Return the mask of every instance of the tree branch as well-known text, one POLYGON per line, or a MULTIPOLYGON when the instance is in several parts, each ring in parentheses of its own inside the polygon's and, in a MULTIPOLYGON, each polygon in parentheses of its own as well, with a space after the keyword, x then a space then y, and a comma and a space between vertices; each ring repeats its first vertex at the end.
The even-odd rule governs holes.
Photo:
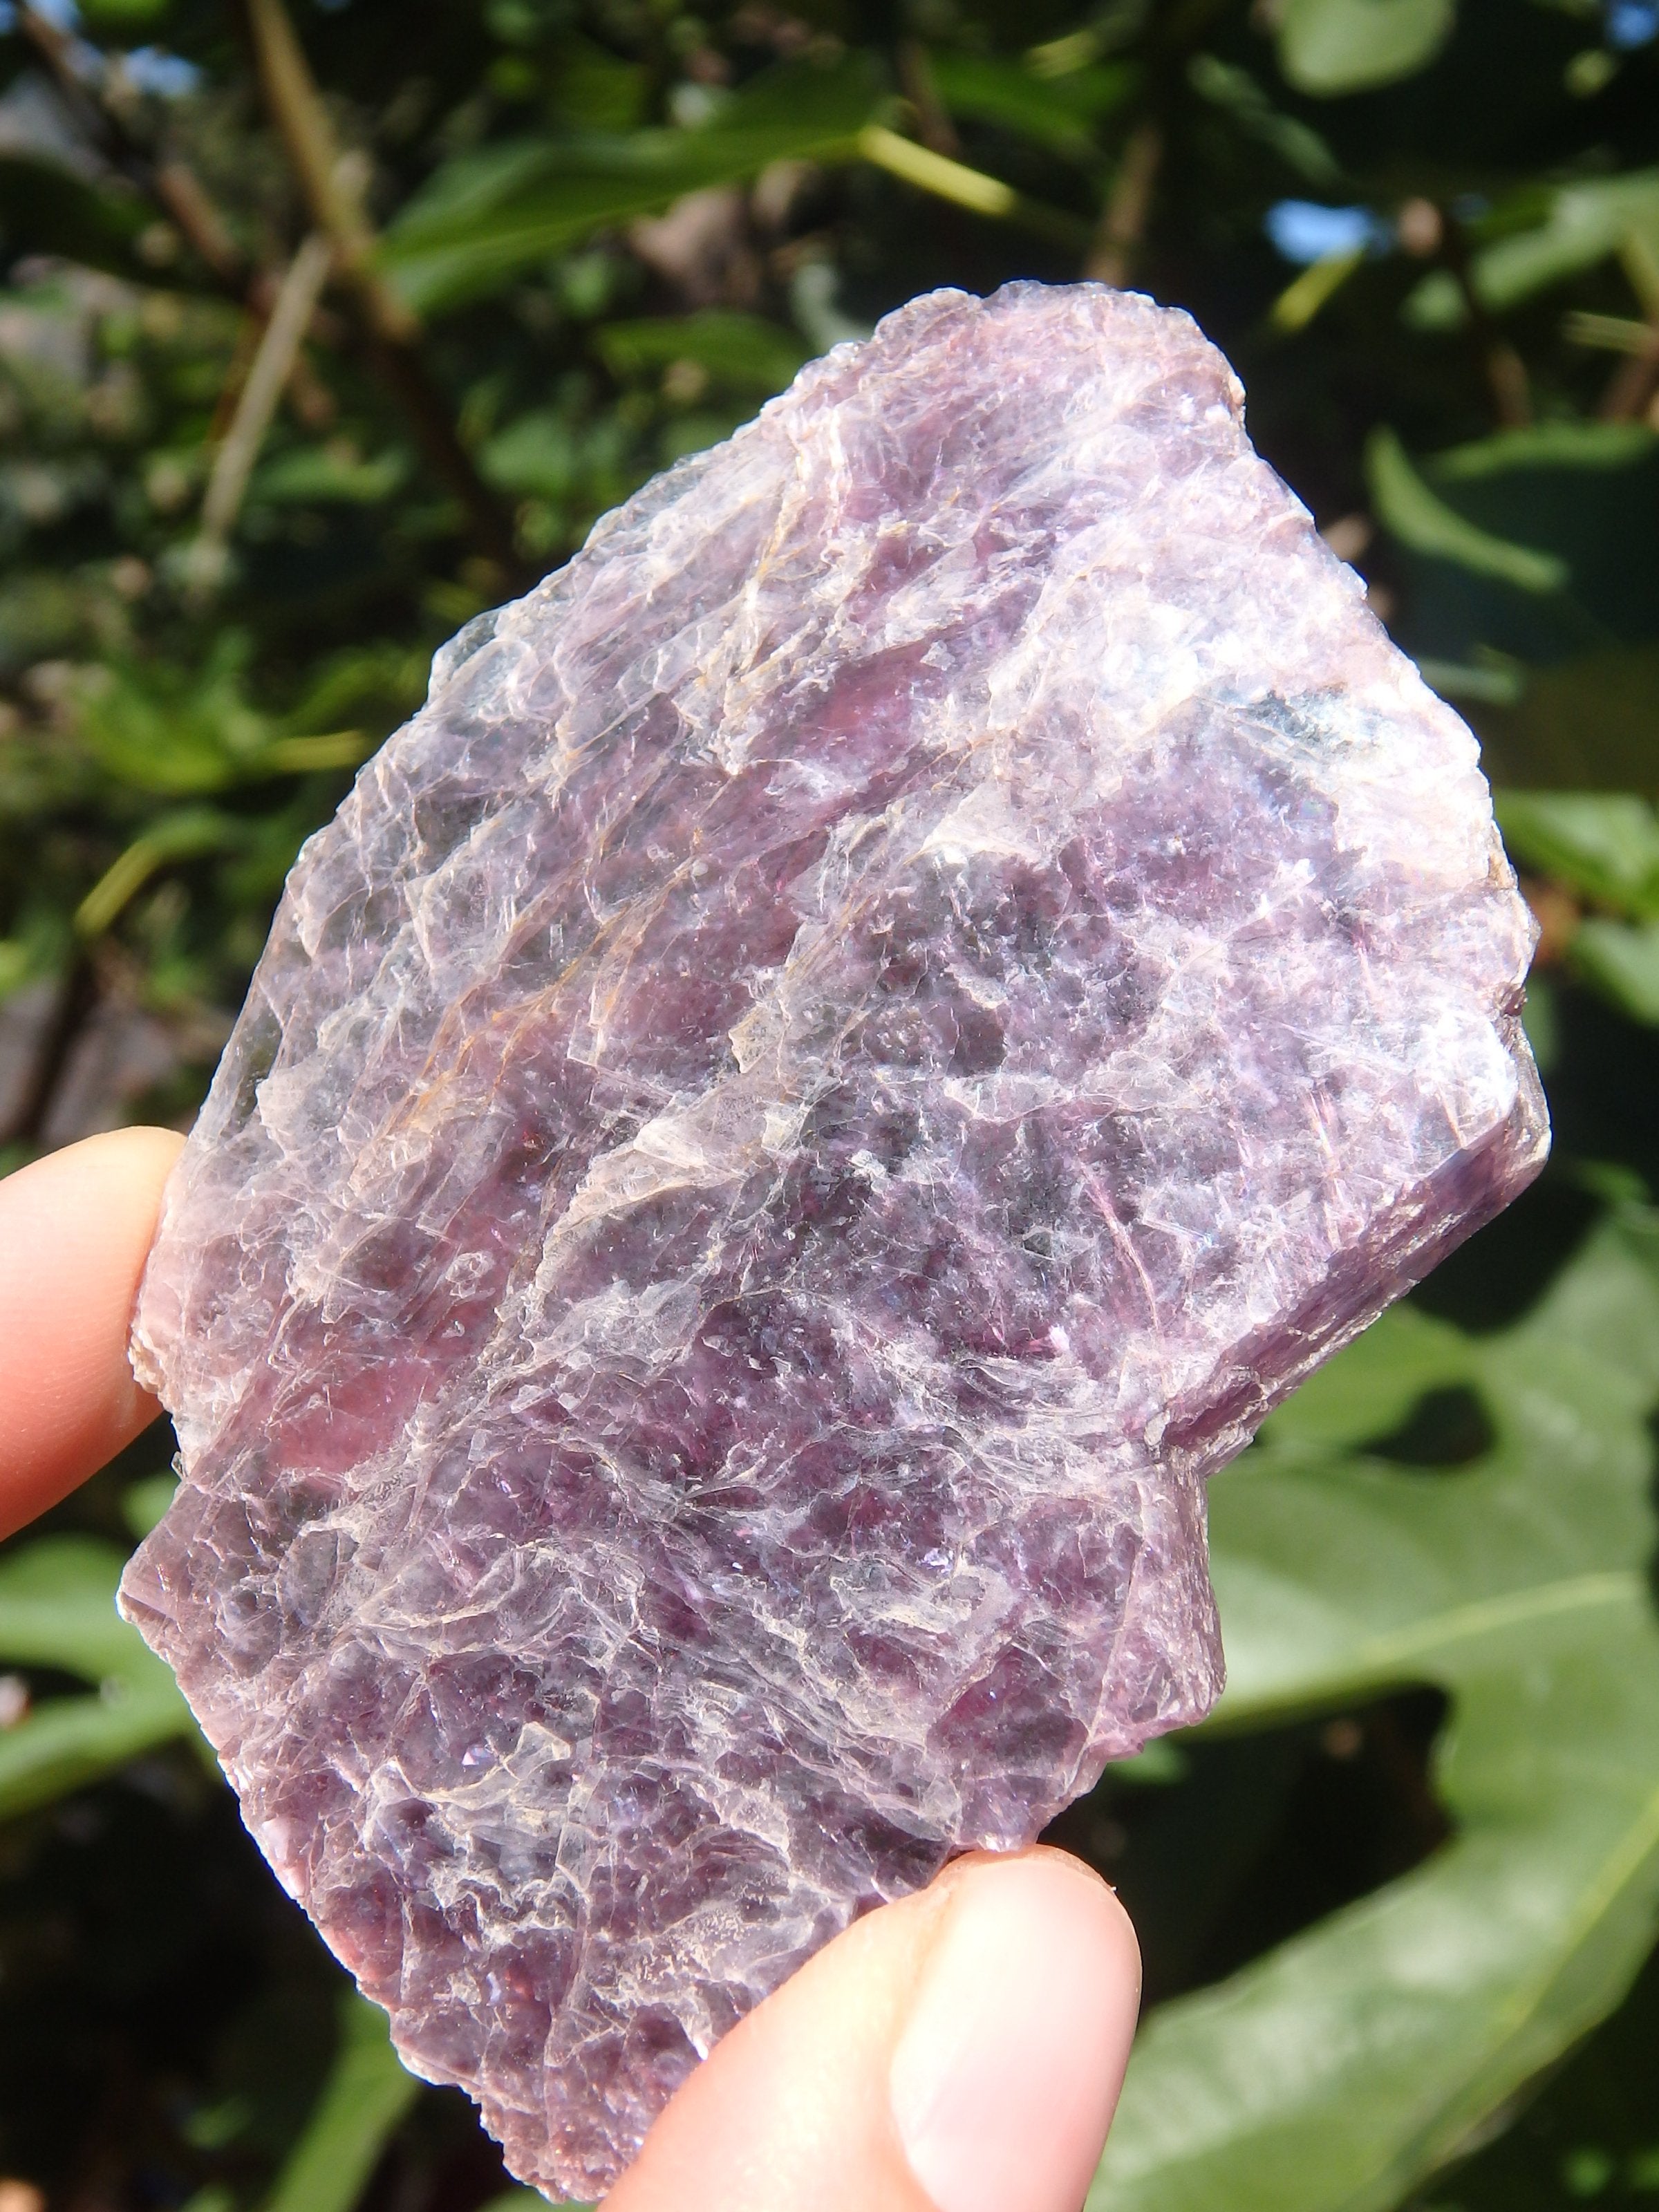
POLYGON ((246 0, 247 18, 264 98, 318 228, 331 243, 340 277, 354 294, 365 326, 375 369, 403 407, 431 465, 463 506, 479 550, 513 579, 520 572, 511 522, 480 477, 455 429, 448 408, 428 374, 419 348, 420 321, 377 268, 374 231, 362 203, 361 164, 343 152, 283 0, 246 0))
POLYGON ((1157 122, 1142 121, 1129 133, 1084 272, 1087 277, 1121 288, 1129 276, 1142 244, 1164 149, 1163 132, 1157 122))

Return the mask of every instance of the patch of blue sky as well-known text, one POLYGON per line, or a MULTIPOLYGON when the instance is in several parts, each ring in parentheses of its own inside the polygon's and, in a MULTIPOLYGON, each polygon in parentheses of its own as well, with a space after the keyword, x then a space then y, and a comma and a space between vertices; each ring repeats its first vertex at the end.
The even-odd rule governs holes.
POLYGON ((1652 42, 1659 34, 1659 0, 1612 0, 1604 15, 1604 33, 1607 44, 1618 52, 1632 52, 1652 42))
POLYGON ((123 58, 122 67, 129 81, 141 91, 163 98, 179 98, 194 90, 201 82, 201 70, 186 58, 155 46, 131 50, 123 58))
POLYGON ((1392 239, 1392 228, 1372 210, 1364 206, 1332 207, 1310 201, 1286 199, 1275 204, 1267 213, 1264 226, 1270 241, 1285 260, 1304 265, 1347 254, 1381 248, 1392 239))

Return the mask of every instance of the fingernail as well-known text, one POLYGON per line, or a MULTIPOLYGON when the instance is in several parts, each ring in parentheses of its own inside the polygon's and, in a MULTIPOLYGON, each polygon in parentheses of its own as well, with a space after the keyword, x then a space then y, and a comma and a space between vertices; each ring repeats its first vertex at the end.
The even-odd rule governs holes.
POLYGON ((890 2080, 893 2112, 911 2172, 939 2212, 1078 2212, 1098 2160, 1122 2080, 1139 2004, 1139 1958, 1128 1923, 1109 1892, 1081 1866, 1045 1851, 1006 1860, 979 1860, 957 1875, 894 2055, 890 2080))

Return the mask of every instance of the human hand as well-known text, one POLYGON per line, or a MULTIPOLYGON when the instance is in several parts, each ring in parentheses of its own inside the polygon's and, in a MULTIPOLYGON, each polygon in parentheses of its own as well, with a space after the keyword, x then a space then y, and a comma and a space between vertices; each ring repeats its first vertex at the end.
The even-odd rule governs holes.
MULTIPOLYGON (((1076 1859, 1042 1849, 1003 1857, 977 1854, 956 1863, 924 1893, 878 1909, 843 1933, 727 2035, 662 2113, 636 2162, 607 2200, 616 2212, 1077 2212, 1097 2159, 1126 2065, 1139 1998, 1139 1952, 1127 1917, 1109 1888, 1076 1859)), ((165 1180, 182 1140, 170 1132, 138 1128, 88 1139, 0 1180, 0 1534, 10 1533, 56 1501, 136 1437, 160 1409, 136 1384, 126 1358, 127 1330, 165 1180)))

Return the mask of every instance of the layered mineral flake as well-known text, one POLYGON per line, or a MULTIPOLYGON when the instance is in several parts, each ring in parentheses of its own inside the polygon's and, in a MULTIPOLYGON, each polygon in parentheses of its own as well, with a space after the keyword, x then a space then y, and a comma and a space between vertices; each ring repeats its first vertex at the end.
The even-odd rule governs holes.
POLYGON ((135 1328, 137 1366, 176 1416, 184 1480, 123 1583, 125 1610, 175 1669, 274 1868, 392 2025, 410 2065, 475 2095, 515 2172, 558 2195, 602 2189, 700 2055, 833 1932, 967 1847, 1022 1844, 1114 1758, 1209 1706, 1223 1673, 1206 1561, 1204 1481, 1297 1380, 1536 1172, 1547 1126, 1517 1017, 1532 930, 1498 844, 1472 736, 1391 645, 1297 502, 1246 441, 1238 383, 1188 317, 1104 288, 1016 285, 987 301, 939 292, 815 363, 750 427, 646 486, 564 569, 439 654, 428 699, 299 858, 238 1028, 168 1194, 135 1328))

